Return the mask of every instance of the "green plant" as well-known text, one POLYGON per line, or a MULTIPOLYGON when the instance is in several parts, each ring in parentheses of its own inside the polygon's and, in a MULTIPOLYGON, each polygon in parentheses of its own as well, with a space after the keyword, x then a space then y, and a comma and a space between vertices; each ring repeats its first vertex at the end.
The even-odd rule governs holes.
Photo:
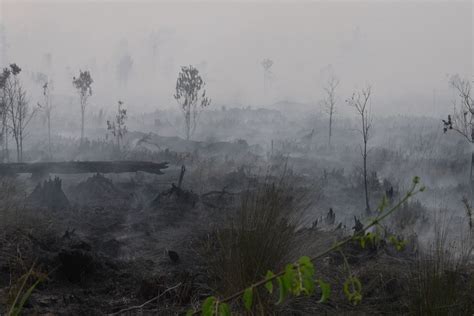
MULTIPOLYGON (((321 288, 322 297, 321 302, 326 301, 329 296, 330 288, 326 282, 321 282, 320 278, 316 278, 316 271, 313 264, 314 261, 327 255, 335 251, 342 251, 342 247, 355 240, 359 240, 361 245, 374 238, 372 234, 366 234, 367 230, 375 226, 381 227, 380 223, 394 212, 404 203, 418 193, 426 190, 423 186, 419 188, 420 178, 415 176, 411 188, 401 200, 394 206, 387 210, 387 204, 384 199, 378 208, 379 213, 364 226, 359 232, 336 243, 331 247, 312 257, 303 256, 298 261, 286 265, 284 269, 277 273, 271 271, 267 272, 266 277, 239 291, 223 299, 219 299, 215 296, 211 296, 206 299, 199 310, 189 310, 187 314, 192 315, 202 312, 202 315, 211 316, 216 315, 223 316, 232 315, 228 303, 242 297, 245 309, 250 310, 252 307, 254 295, 257 289, 264 287, 271 295, 274 291, 275 282, 279 292, 279 299, 277 304, 281 303, 289 296, 311 295, 315 292, 316 284, 321 288), (221 306, 225 306, 222 311, 221 306)), ((351 303, 356 304, 362 300, 362 285, 359 279, 351 272, 346 259, 345 264, 348 271, 348 276, 343 286, 344 293, 351 303)))
POLYGON ((46 277, 44 274, 39 273, 34 270, 36 264, 33 264, 27 273, 26 273, 18 279, 19 287, 15 289, 16 293, 15 293, 13 301, 7 313, 7 316, 17 316, 21 314, 26 303, 35 289, 46 277))

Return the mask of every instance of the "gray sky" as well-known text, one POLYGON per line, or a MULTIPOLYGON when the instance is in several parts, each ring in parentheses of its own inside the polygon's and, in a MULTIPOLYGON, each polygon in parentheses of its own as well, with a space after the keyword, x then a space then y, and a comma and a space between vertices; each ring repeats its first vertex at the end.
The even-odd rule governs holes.
POLYGON ((221 2, 176 1, 171 3, 95 1, 91 2, 65 1, 0 1, 0 22, 5 28, 6 56, 1 63, 16 61, 24 70, 49 72, 53 76, 57 93, 74 94, 70 77, 81 69, 91 69, 95 82, 96 102, 115 104, 117 98, 127 99, 146 109, 175 106, 172 96, 179 65, 196 65, 207 82, 208 93, 216 105, 237 103, 255 105, 286 99, 315 104, 321 96, 322 86, 329 65, 340 79, 341 100, 346 99, 354 88, 370 83, 373 87, 374 112, 393 113, 396 101, 400 112, 431 110, 433 94, 440 98, 450 95, 447 86, 447 74, 459 73, 468 78, 472 73, 473 12, 471 1, 458 2, 406 1, 401 2, 369 1, 271 2, 267 1, 221 2), (130 54, 134 62, 133 72, 127 89, 118 89, 116 77, 116 64, 124 53, 130 54), (270 97, 263 98, 263 73, 260 61, 267 57, 274 60, 273 75, 270 97), (157 56, 152 58, 152 31, 157 39, 157 56), (53 64, 52 69, 47 68, 44 55, 51 52, 53 64))

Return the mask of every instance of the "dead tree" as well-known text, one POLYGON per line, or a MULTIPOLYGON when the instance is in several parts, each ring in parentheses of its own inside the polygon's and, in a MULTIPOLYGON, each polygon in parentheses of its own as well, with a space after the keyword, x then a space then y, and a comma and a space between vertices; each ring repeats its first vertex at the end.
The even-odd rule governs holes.
POLYGON ((5 67, 0 75, 0 118, 1 118, 0 122, 1 126, 0 135, 3 141, 2 143, 3 151, 3 162, 9 162, 8 141, 8 124, 7 120, 8 116, 7 105, 7 95, 6 93, 7 81, 10 75, 10 70, 5 67))
POLYGON ((451 76, 450 83, 451 87, 458 93, 459 98, 459 102, 454 101, 452 114, 448 116, 447 121, 443 119, 444 129, 445 134, 448 130, 452 130, 464 137, 471 147, 471 158, 469 178, 471 190, 471 195, 472 197, 474 158, 474 103, 471 94, 471 85, 469 80, 461 78, 459 75, 451 76))
POLYGON ((46 80, 42 86, 43 90, 44 102, 43 104, 38 103, 38 106, 44 113, 46 120, 48 132, 48 151, 50 159, 52 158, 52 154, 51 131, 51 121, 52 107, 53 109, 52 102, 51 92, 52 88, 52 81, 51 81, 46 80))
POLYGON ((11 64, 10 69, 5 72, 6 76, 5 87, 4 91, 5 95, 6 115, 6 123, 8 128, 11 132, 15 141, 18 162, 23 162, 23 142, 26 136, 26 128, 29 122, 35 113, 35 111, 30 112, 26 97, 26 93, 18 77, 22 69, 15 64, 11 64))
POLYGON ((326 95, 324 100, 322 102, 324 109, 329 117, 329 130, 328 145, 330 148, 331 144, 332 130, 334 116, 336 108, 336 89, 339 84, 339 80, 335 76, 331 76, 328 80, 326 84, 323 89, 326 95))
POLYGON ((182 109, 185 121, 185 130, 186 138, 188 141, 196 129, 198 117, 202 109, 209 105, 211 101, 206 95, 206 90, 204 89, 205 83, 196 68, 192 66, 182 66, 176 84, 176 92, 174 96, 182 109))
POLYGON ((84 71, 80 70, 79 78, 73 77, 73 82, 72 80, 73 85, 76 89, 79 95, 80 100, 81 118, 81 133, 80 144, 83 145, 84 135, 84 129, 85 111, 87 104, 88 98, 92 95, 92 91, 91 87, 93 80, 91 76, 89 71, 84 71))
POLYGON ((363 161, 363 167, 364 187, 365 193, 366 211, 367 215, 371 213, 371 210, 369 202, 368 183, 367 170, 367 160, 368 152, 367 150, 371 127, 372 127, 372 119, 369 110, 369 104, 368 104, 371 94, 371 87, 369 86, 364 89, 362 89, 353 93, 350 99, 347 100, 348 104, 356 109, 358 115, 360 116, 361 124, 359 132, 361 133, 363 144, 360 148, 363 161))
POLYGON ((125 134, 127 133, 127 128, 125 124, 125 122, 127 118, 127 110, 123 108, 122 107, 123 103, 122 101, 118 101, 118 110, 114 121, 107 120, 107 130, 115 137, 117 144, 117 148, 119 152, 121 149, 121 143, 125 134))

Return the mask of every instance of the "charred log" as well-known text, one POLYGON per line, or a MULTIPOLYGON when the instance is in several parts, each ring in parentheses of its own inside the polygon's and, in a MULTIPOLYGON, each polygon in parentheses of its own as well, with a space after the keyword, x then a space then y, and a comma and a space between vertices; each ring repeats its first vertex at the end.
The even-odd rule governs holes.
POLYGON ((72 161, 68 162, 50 162, 28 163, 4 163, 0 164, 0 175, 5 175, 23 173, 31 173, 33 177, 38 176, 47 175, 48 173, 59 174, 97 173, 115 173, 136 172, 140 171, 155 174, 163 174, 162 169, 166 169, 168 166, 168 162, 159 163, 140 161, 72 161))

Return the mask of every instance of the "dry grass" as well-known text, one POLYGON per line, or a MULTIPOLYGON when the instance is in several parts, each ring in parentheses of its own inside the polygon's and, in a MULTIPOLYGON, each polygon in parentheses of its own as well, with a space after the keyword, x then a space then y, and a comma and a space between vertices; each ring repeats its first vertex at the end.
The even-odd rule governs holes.
POLYGON ((409 284, 409 290, 407 294, 408 304, 408 308, 412 314, 419 315, 472 315, 474 312, 474 280, 474 268, 471 261, 472 245, 470 236, 463 241, 453 242, 448 241, 449 226, 444 222, 436 221, 435 228, 435 236, 433 241, 429 248, 419 254, 415 267, 413 267, 409 284))
MULTIPOLYGON (((207 249, 205 256, 209 261, 210 276, 215 280, 218 293, 223 296, 231 294, 251 284, 265 275, 268 270, 277 271, 288 260, 296 234, 296 215, 299 209, 301 199, 293 186, 289 185, 288 180, 282 181, 283 177, 276 180, 268 176, 263 183, 258 185, 256 189, 250 189, 242 194, 240 205, 235 214, 228 224, 214 232, 207 249)), ((262 291, 257 297, 259 309, 265 309, 265 298, 262 291)))

